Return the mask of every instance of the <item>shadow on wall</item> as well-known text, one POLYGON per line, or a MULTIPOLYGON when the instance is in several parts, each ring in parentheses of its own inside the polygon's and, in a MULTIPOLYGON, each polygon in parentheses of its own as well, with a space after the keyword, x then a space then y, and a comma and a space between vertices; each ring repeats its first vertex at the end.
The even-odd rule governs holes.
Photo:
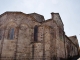
POLYGON ((80 57, 78 56, 74 56, 67 59, 68 60, 76 60, 80 57))
MULTIPOLYGON (((70 57, 66 59, 64 58, 60 58, 60 60, 78 60, 80 56, 72 56, 74 57, 70 57)), ((50 60, 59 60, 57 58, 53 57, 54 58, 50 60)), ((58 58, 59 58, 59 57, 58 56, 58 58)))

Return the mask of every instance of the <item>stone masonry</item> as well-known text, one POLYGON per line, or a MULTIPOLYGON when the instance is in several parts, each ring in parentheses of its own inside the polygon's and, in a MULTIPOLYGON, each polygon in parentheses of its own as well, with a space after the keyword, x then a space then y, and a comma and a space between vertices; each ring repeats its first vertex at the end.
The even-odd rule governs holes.
POLYGON ((22 12, 4 12, 4 13, 0 15, 0 60, 60 60, 67 59, 71 57, 78 56, 79 48, 78 41, 76 36, 67 37, 65 34, 64 29, 64 25, 59 14, 60 13, 51 13, 52 18, 47 20, 45 20, 43 16, 39 14, 36 13, 26 14, 22 12))

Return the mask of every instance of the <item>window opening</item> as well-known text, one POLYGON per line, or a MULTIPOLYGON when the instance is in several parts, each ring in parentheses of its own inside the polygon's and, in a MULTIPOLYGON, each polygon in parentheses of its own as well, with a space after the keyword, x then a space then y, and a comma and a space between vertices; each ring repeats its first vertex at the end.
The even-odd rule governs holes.
POLYGON ((8 36, 10 40, 11 38, 11 41, 14 37, 14 28, 11 28, 9 32, 9 36, 8 36))
POLYGON ((2 30, 0 30, 0 41, 2 38, 2 30))
POLYGON ((36 41, 37 43, 38 39, 38 26, 35 26, 34 29, 34 41, 36 41))

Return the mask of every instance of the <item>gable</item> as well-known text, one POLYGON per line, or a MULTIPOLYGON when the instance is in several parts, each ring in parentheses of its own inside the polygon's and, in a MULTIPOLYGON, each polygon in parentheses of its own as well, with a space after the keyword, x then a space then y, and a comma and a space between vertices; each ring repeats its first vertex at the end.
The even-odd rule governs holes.
POLYGON ((60 13, 50 13, 52 14, 52 18, 61 29, 64 29, 64 26, 61 18, 59 14, 60 13))

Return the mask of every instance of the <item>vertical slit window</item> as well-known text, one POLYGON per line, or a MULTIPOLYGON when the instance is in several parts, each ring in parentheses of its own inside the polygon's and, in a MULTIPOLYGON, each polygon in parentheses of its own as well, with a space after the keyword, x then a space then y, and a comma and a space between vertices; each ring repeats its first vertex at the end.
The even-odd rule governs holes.
POLYGON ((0 41, 2 38, 2 30, 0 30, 0 41))
POLYGON ((34 29, 34 41, 37 42, 38 40, 38 26, 35 26, 34 29))
POLYGON ((61 29, 59 29, 59 35, 61 41, 63 38, 63 33, 61 29))
POLYGON ((12 39, 10 40, 14 39, 14 28, 11 28, 9 32, 9 39, 12 39))

